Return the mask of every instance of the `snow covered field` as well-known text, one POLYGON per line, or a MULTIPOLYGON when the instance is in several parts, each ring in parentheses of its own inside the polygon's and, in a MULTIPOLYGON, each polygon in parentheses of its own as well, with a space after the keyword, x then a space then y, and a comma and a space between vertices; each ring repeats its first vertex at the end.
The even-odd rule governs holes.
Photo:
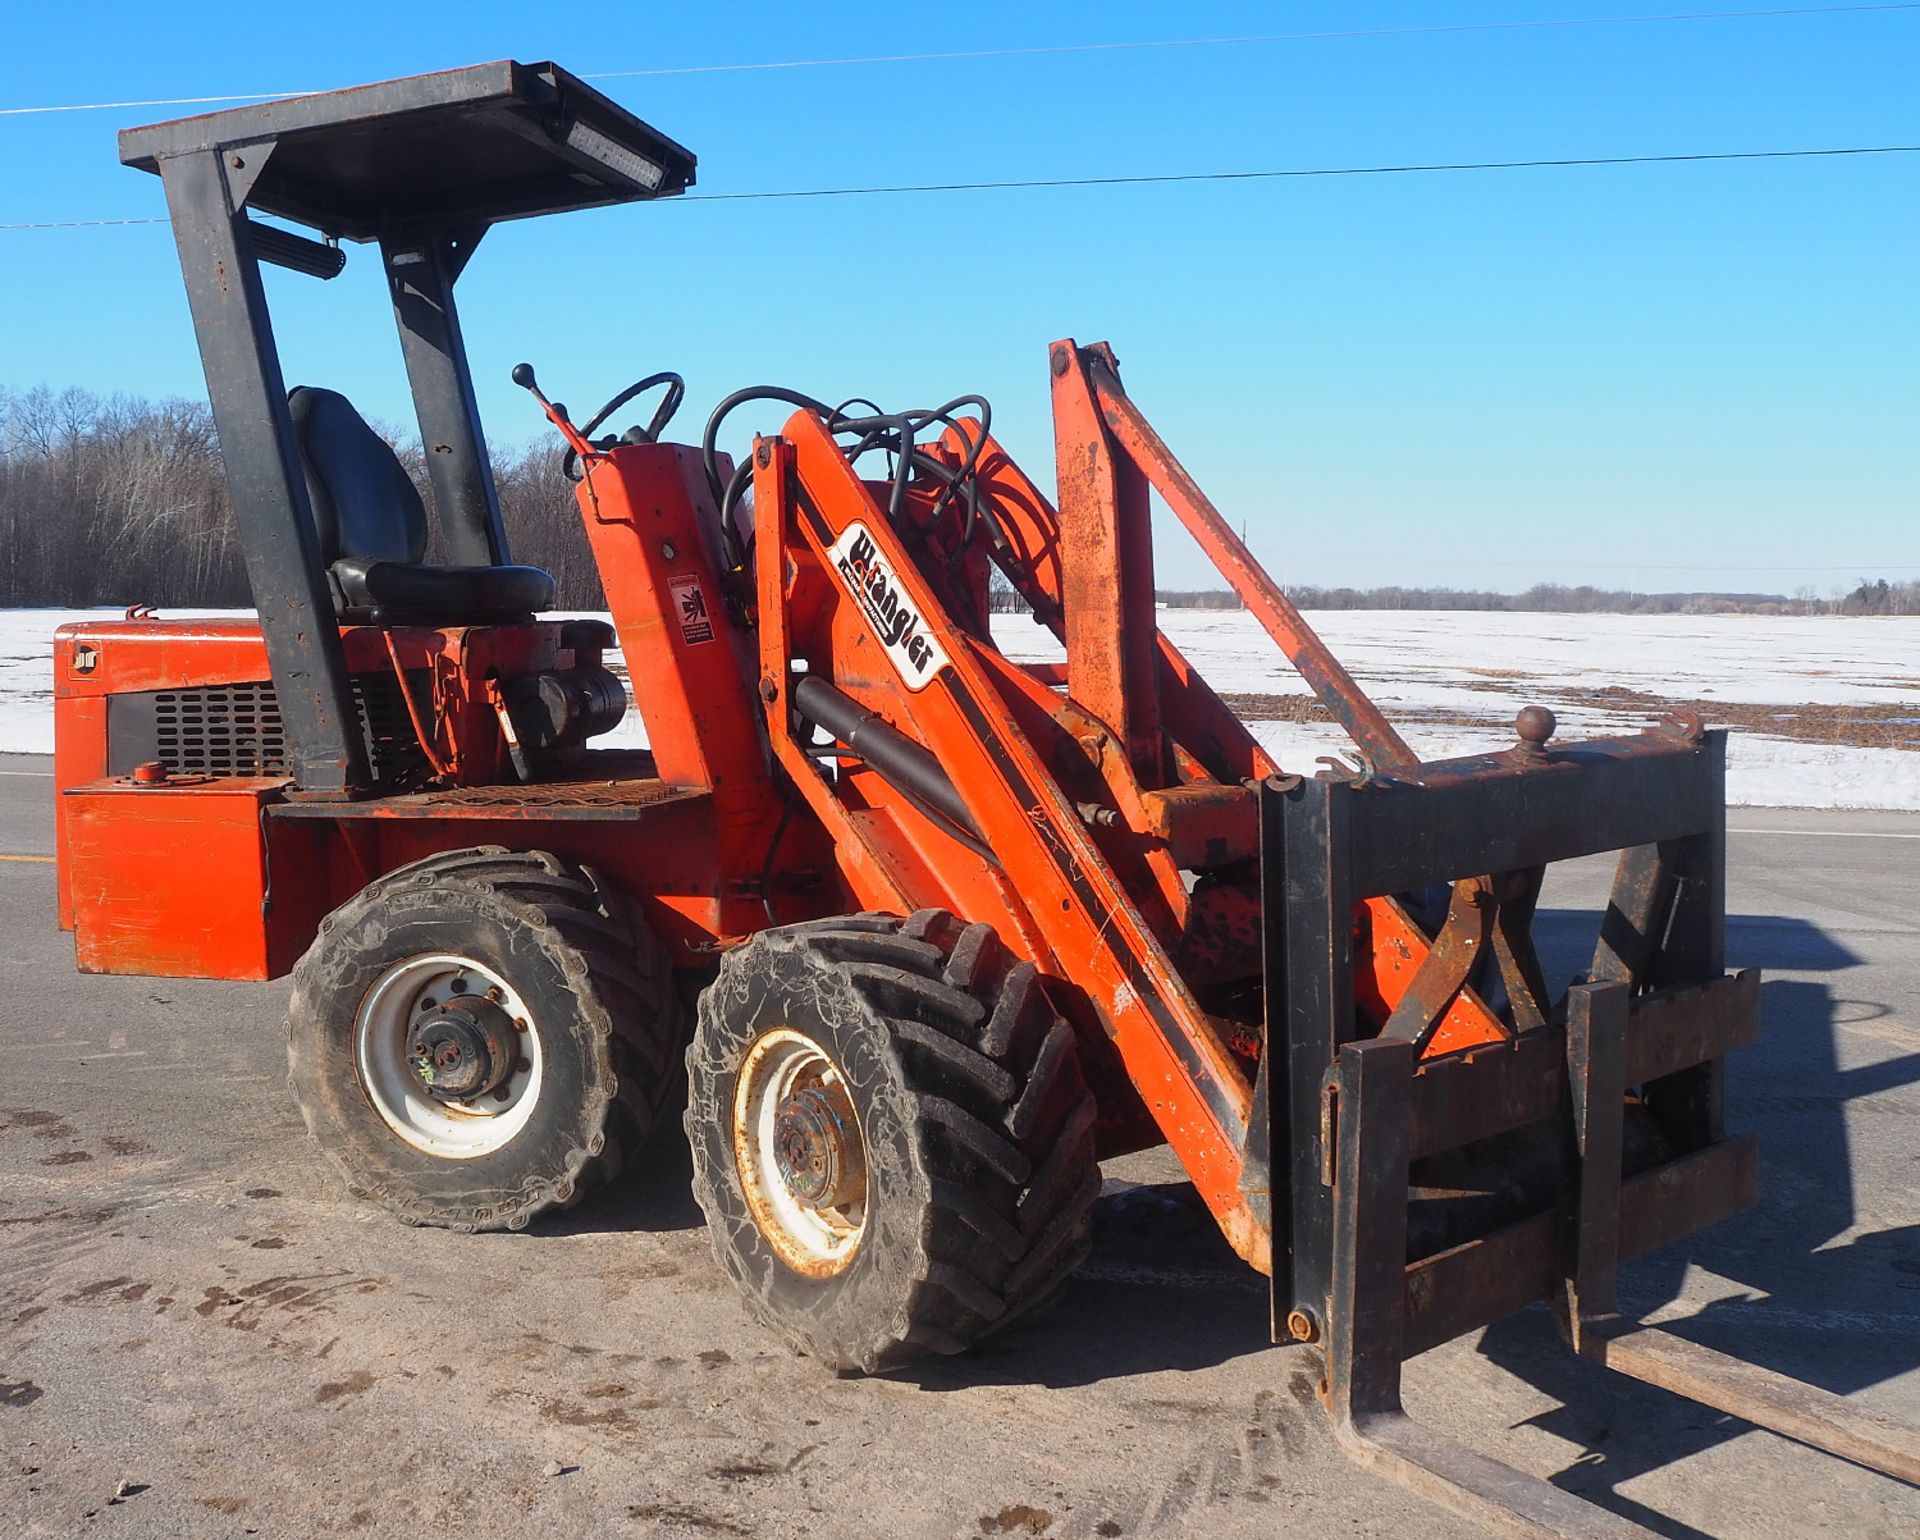
MULTIPOLYGON (((1517 709, 1536 702, 1556 711, 1560 739, 1641 729, 1669 702, 1701 702, 1709 725, 1739 725, 1730 745, 1729 800, 1744 805, 1920 810, 1920 751, 1879 746, 1896 740, 1920 745, 1920 623, 1904 618, 1568 615, 1461 612, 1329 611, 1306 618, 1422 757, 1434 759, 1509 747, 1517 709), (1790 718, 1803 733, 1831 722, 1830 742, 1784 735, 1790 718), (1779 732, 1760 731, 1751 724, 1777 717, 1779 732), (1751 708, 1838 708, 1815 712, 1751 708)), ((1253 618, 1242 611, 1161 610, 1162 629, 1217 690, 1228 696, 1301 696, 1309 693, 1253 618)), ((1318 755, 1347 752, 1351 746, 1336 725, 1261 718, 1261 703, 1235 702, 1263 744, 1288 770, 1312 772, 1318 755)), ((1051 635, 1025 617, 1006 617, 995 634, 1008 656, 1035 661, 1063 656, 1051 635)))
MULTIPOLYGON (((1729 796, 1737 804, 1920 810, 1920 750, 1888 746, 1920 743, 1920 621, 1905 619, 1729 616, 1709 617, 1351 611, 1312 613, 1310 621, 1423 757, 1436 758, 1508 746, 1513 715, 1523 704, 1542 703, 1559 714, 1561 738, 1640 728, 1668 701, 1701 701, 1710 720, 1733 724, 1729 796)), ((1187 656, 1248 718, 1263 743, 1291 770, 1311 772, 1316 756, 1346 750, 1344 736, 1332 725, 1299 720, 1305 689, 1252 619, 1241 611, 1162 610, 1161 625, 1187 656)), ((105 618, 109 611, 0 610, 0 751, 46 753, 52 746, 49 637, 64 619, 105 618)), ((997 621, 996 635, 1010 656, 1037 661, 1062 655, 1048 634, 1023 616, 997 621)), ((636 716, 608 742, 643 743, 636 716)))

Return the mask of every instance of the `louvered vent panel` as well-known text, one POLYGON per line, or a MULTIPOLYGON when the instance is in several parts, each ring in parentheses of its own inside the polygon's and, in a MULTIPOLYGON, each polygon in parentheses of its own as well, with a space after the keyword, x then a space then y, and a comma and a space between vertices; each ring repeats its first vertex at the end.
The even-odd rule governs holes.
MULTIPOLYGON (((140 704, 148 704, 151 756, 165 762, 177 773, 216 776, 280 776, 290 772, 283 722, 272 684, 263 682, 153 693, 142 697, 119 697, 127 726, 140 704)), ((427 768, 395 679, 389 675, 356 676, 351 681, 354 703, 375 780, 390 787, 420 783, 427 768)), ((414 688, 425 693, 425 675, 409 677, 414 688)))
POLYGON ((180 773, 220 776, 257 776, 285 774, 287 766, 285 738, 278 705, 271 684, 240 685, 158 693, 154 696, 156 756, 180 773))

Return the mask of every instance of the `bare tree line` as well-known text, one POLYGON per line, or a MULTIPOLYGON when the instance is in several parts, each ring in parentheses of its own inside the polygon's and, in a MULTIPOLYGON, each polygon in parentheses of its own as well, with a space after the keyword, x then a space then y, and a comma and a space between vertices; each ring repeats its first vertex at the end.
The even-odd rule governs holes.
MULTIPOLYGON (((251 602, 209 409, 200 402, 0 388, 0 606, 104 605, 243 606, 251 602)), ((1520 594, 1430 587, 1328 588, 1292 584, 1286 591, 1302 609, 1378 609, 1660 614, 1737 612, 1791 614, 1920 615, 1920 583, 1862 579, 1849 594, 1824 600, 1805 586, 1793 595, 1662 593, 1540 583, 1520 594)), ((516 560, 543 567, 556 578, 560 607, 604 608, 601 587, 556 443, 538 442, 516 450, 492 450, 493 473, 516 560)), ((1160 601, 1179 607, 1238 608, 1231 591, 1161 590, 1160 601)), ((432 496, 418 442, 390 434, 430 509, 432 496)), ((1024 608, 1002 579, 994 584, 994 609, 1024 608)))
MULTIPOLYGON (((251 600, 209 408, 201 402, 96 396, 85 391, 9 390, 0 386, 0 606, 246 606, 251 600)), ((537 445, 491 457, 515 560, 543 567, 555 577, 563 608, 603 608, 600 585, 557 446, 537 445)), ((395 445, 430 509, 433 497, 418 444, 400 438, 395 445)))
MULTIPOLYGON (((1286 591, 1300 609, 1335 609, 1652 614, 1920 615, 1920 582, 1893 583, 1863 579, 1851 593, 1823 599, 1804 586, 1791 595, 1755 593, 1665 592, 1599 588, 1589 585, 1538 584, 1519 594, 1428 587, 1325 588, 1292 584, 1286 591)), ((1162 595, 1171 602, 1180 602, 1175 596, 1162 595)))

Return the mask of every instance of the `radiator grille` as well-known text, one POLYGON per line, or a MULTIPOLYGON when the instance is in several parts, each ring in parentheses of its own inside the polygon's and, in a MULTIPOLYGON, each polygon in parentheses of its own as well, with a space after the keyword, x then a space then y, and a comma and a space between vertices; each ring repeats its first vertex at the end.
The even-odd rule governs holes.
MULTIPOLYGON (((269 681, 112 696, 109 702, 109 773, 124 774, 142 760, 161 760, 176 773, 216 776, 281 776, 290 770, 284 727, 274 688, 269 681)), ((428 769, 395 679, 390 673, 351 678, 353 700, 374 781, 393 788, 422 784, 428 769)), ((409 671, 408 683, 423 704, 428 685, 425 671, 409 671)))
POLYGON ((154 756, 180 773, 220 776, 266 776, 286 773, 288 761, 280 712, 271 684, 255 684, 154 693, 154 756))

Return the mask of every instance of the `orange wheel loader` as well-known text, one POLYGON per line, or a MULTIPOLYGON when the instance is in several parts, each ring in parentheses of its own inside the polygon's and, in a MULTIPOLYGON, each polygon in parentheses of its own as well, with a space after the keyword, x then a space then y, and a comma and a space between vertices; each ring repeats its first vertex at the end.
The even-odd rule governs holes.
POLYGON ((552 578, 512 559, 484 444, 453 291, 494 222, 677 195, 694 181, 693 155, 556 65, 501 62, 127 130, 120 155, 164 184, 258 618, 69 624, 55 639, 60 904, 83 970, 258 980, 290 973, 289 1079, 309 1129, 352 1193, 419 1225, 518 1230, 618 1176, 684 1073, 694 1182, 718 1263, 765 1326, 833 1370, 877 1371, 966 1348, 1054 1299, 1087 1251, 1101 1158, 1166 1142, 1245 1263, 1271 1278, 1273 1339, 1313 1345, 1334 1433, 1358 1459, 1503 1532, 1593 1534, 1633 1527, 1408 1421, 1399 1404, 1402 1359, 1538 1300, 1552 1300, 1574 1352, 1913 1481, 1917 1438, 1840 1400, 1621 1318, 1615 1267, 1753 1202, 1755 1144, 1722 1127, 1722 1061, 1756 1035, 1757 976, 1723 969, 1724 736, 1681 718, 1623 737, 1557 743, 1550 713, 1523 711, 1508 751, 1423 764, 1305 623, 1133 404, 1105 345, 1049 348, 1056 455, 1051 495, 1001 450, 980 397, 903 411, 754 387, 721 401, 695 445, 668 439, 681 381, 653 372, 579 426, 515 369, 561 437, 612 619, 554 618, 552 578), (1352 760, 1306 776, 1278 766, 1157 626, 1148 493, 1157 492, 1355 743, 1352 760), (343 394, 283 380, 259 264, 329 280, 361 244, 384 271, 416 407, 444 563, 430 563, 423 494, 343 394), (1547 864, 1617 849, 1618 879, 1584 974, 1548 982, 1529 930, 1547 864), (1065 647, 1062 666, 1010 660, 988 625, 996 572, 1065 647), (731 460, 719 440, 733 409, 774 402, 786 421, 731 460), (594 747, 632 706, 645 723, 645 751, 594 747), (643 395, 657 402, 644 424, 618 431, 614 415, 643 395))

